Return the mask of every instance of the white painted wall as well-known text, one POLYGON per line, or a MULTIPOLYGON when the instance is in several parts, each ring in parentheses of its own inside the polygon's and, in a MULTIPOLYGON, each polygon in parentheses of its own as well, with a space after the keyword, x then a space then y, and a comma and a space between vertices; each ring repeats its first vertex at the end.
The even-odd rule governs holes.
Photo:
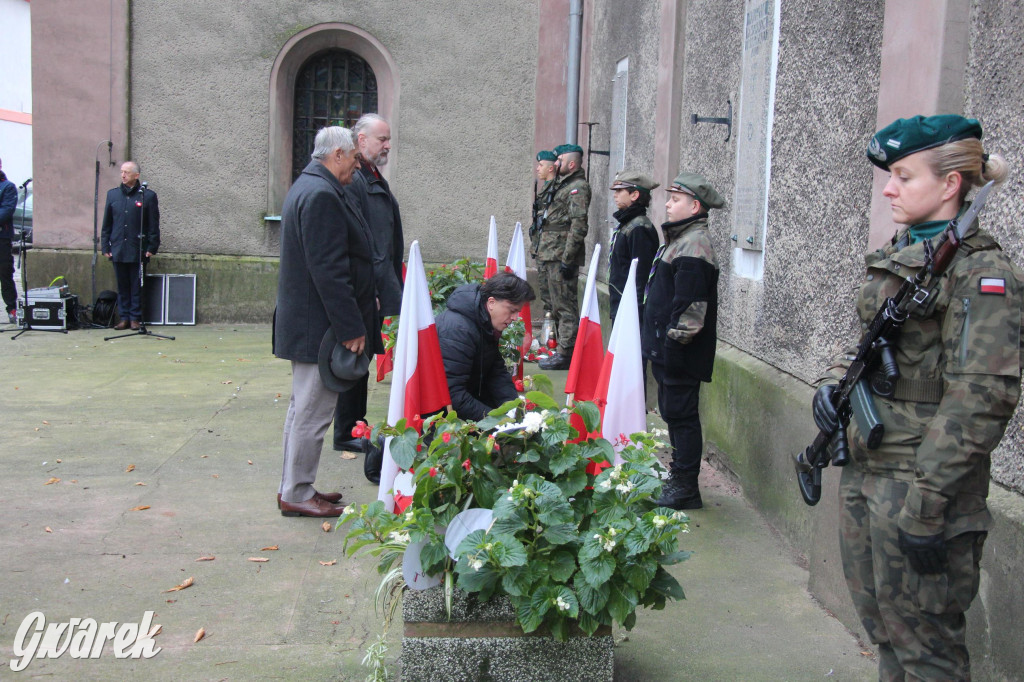
POLYGON ((0 64, 4 65, 0 73, 0 157, 3 161, 3 168, 9 179, 19 185, 32 174, 32 125, 5 120, 5 113, 32 113, 30 3, 26 0, 0 0, 0 24, 3 28, 0 40, 0 64))

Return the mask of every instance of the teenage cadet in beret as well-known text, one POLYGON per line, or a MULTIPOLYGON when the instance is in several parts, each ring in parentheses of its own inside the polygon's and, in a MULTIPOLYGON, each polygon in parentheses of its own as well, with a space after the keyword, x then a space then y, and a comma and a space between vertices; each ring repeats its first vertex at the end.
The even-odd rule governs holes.
POLYGON ((708 210, 724 207, 724 200, 704 177, 695 173, 680 173, 667 189, 669 196, 666 206, 668 222, 661 224, 665 242, 658 250, 647 282, 641 338, 644 357, 651 362, 652 372, 658 384, 659 411, 668 428, 673 451, 669 477, 656 504, 679 510, 702 508, 698 483, 703 443, 698 407, 700 384, 711 380, 716 344, 719 268, 708 229, 708 210))
MULTIPOLYGON (((614 320, 621 299, 632 259, 638 259, 637 273, 648 273, 660 242, 658 232, 647 215, 651 199, 651 191, 660 185, 647 175, 636 170, 623 170, 617 173, 610 188, 613 192, 613 200, 618 210, 613 215, 617 222, 610 239, 609 252, 609 282, 610 316, 614 320)), ((642 320, 642 298, 646 281, 643 276, 638 276, 636 286, 640 315, 642 320)))
MULTIPOLYGON (((950 266, 932 288, 925 305, 911 312, 894 344, 900 374, 892 395, 872 399, 885 429, 880 445, 870 450, 854 420, 847 431, 852 462, 842 469, 840 484, 841 519, 840 542, 844 570, 852 599, 867 633, 879 651, 879 680, 969 680, 971 676, 965 637, 965 611, 978 592, 982 547, 993 520, 985 504, 990 482, 990 456, 1000 440, 1019 399, 1021 374, 1020 324, 1024 302, 1024 275, 976 220, 968 228, 950 266)), ((971 203, 964 200, 973 186, 1005 180, 1009 168, 1001 157, 984 153, 980 123, 956 114, 900 119, 873 135, 866 152, 871 163, 891 173, 882 195, 890 200, 893 221, 901 226, 888 245, 866 256, 867 272, 858 294, 857 314, 867 324, 904 281, 926 267, 928 255, 952 219, 960 217, 971 203)), ((831 398, 835 383, 849 364, 847 352, 838 357, 814 399, 815 423, 826 433, 835 433, 838 423, 831 398)))

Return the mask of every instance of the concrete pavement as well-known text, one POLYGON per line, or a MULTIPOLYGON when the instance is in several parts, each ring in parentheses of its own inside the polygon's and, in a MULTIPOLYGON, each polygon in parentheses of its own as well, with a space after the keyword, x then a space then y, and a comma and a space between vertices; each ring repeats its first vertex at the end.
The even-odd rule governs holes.
MULTIPOLYGON (((175 342, 137 336, 105 342, 111 330, 85 330, 62 334, 30 332, 15 340, 0 334, 0 446, 4 474, 0 480, 0 679, 277 680, 360 680, 366 675, 360 664, 365 645, 379 632, 371 598, 379 580, 371 558, 344 558, 341 534, 323 531, 319 520, 281 517, 274 504, 281 466, 280 439, 290 388, 289 364, 271 357, 269 326, 227 325, 152 329, 177 336, 175 342), (149 609, 163 629, 155 641, 163 650, 150 659, 116 659, 109 643, 98 659, 36 659, 22 672, 11 671, 16 634, 25 616, 40 610, 51 624, 86 617, 99 621, 138 622, 149 609), (191 576, 192 587, 167 593, 191 576), (206 638, 192 642, 201 627, 206 638)), ((875 680, 875 664, 869 650, 810 598, 801 562, 723 475, 708 470, 703 478, 705 509, 691 513, 692 531, 680 543, 695 555, 672 569, 688 598, 659 612, 640 611, 634 631, 615 630, 617 680, 875 680)), ((361 460, 345 460, 327 445, 320 464, 319 490, 342 490, 346 502, 369 502, 377 490, 363 479, 361 460)), ((370 421, 384 418, 390 385, 371 384, 370 421)), ((390 635, 392 660, 399 653, 400 623, 390 635)))

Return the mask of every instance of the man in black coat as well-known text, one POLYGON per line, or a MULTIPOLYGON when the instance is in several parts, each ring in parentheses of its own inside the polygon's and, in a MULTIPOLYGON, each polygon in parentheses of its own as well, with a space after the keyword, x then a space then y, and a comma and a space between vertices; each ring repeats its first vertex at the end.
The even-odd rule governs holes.
POLYGON ((315 139, 313 158, 287 193, 282 213, 280 272, 274 324, 274 355, 292 362, 292 393, 284 426, 282 482, 279 491, 279 503, 282 515, 327 517, 341 515, 340 493, 318 493, 314 486, 324 435, 330 424, 337 395, 322 383, 317 362, 321 342, 328 327, 348 350, 357 353, 382 352, 377 311, 372 242, 369 229, 345 189, 359 163, 350 130, 338 127, 321 128, 315 139))
MULTIPOLYGON (((381 318, 400 314, 402 291, 402 270, 404 247, 401 217, 397 200, 379 169, 387 164, 391 146, 391 133, 389 124, 379 115, 370 113, 361 116, 352 129, 358 151, 361 166, 346 190, 358 205, 370 229, 373 242, 374 266, 381 318)), ((368 376, 350 390, 339 394, 334 419, 334 449, 366 452, 368 439, 352 438, 352 430, 358 421, 365 420, 367 406, 368 376)))
POLYGON ((13 247, 14 227, 13 220, 18 204, 18 190, 14 183, 8 180, 2 169, 2 160, 0 160, 0 294, 4 303, 9 322, 14 324, 16 317, 17 290, 14 281, 14 270, 13 247))
POLYGON ((114 329, 140 329, 143 319, 140 266, 149 262, 150 257, 157 253, 160 243, 159 218, 159 207, 156 193, 139 182, 140 169, 136 161, 126 161, 121 167, 121 185, 107 192, 101 236, 101 251, 113 263, 118 289, 118 305, 120 320, 114 329), (140 261, 140 249, 143 256, 140 261))
POLYGON ((495 275, 481 284, 468 284, 458 287, 449 297, 446 310, 436 318, 436 327, 451 399, 452 406, 461 419, 480 420, 491 410, 518 396, 517 392, 500 352, 499 339, 506 327, 518 318, 519 313, 525 303, 535 298, 532 288, 526 281, 511 273, 504 272, 495 275))

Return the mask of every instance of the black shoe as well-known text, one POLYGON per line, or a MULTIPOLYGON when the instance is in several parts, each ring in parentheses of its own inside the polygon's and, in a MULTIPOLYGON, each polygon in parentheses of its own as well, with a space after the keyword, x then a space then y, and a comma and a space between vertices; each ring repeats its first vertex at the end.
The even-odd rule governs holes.
POLYGON ((676 510, 686 510, 701 509, 703 505, 699 490, 696 485, 684 483, 674 478, 670 478, 663 486, 661 497, 655 502, 656 506, 670 508, 676 510))
POLYGON ((538 361, 539 368, 543 370, 568 370, 571 364, 571 354, 564 355, 556 351, 555 353, 548 357, 538 361))
POLYGON ((355 438, 348 440, 335 440, 333 447, 335 451, 347 451, 363 453, 366 451, 366 445, 367 439, 363 438, 355 438))

